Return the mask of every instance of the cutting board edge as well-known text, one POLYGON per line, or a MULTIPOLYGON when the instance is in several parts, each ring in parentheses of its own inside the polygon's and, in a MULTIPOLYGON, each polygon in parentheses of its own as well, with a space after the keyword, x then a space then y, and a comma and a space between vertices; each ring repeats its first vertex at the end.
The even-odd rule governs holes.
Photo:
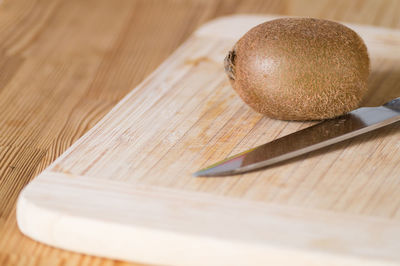
MULTIPOLYGON (((131 261, 161 264, 185 265, 189 264, 204 265, 204 263, 217 265, 242 262, 251 265, 270 263, 308 265, 315 263, 322 264, 328 261, 333 265, 396 265, 400 258, 375 258, 368 254, 349 254, 348 250, 342 250, 337 244, 355 241, 362 245, 362 240, 355 239, 350 235, 343 234, 336 239, 330 239, 331 233, 337 231, 343 221, 325 211, 318 212, 284 206, 252 202, 243 202, 236 199, 214 196, 203 193, 196 192, 188 197, 188 192, 181 193, 177 190, 164 188, 152 188, 148 186, 129 186, 119 182, 109 181, 92 184, 94 179, 45 171, 27 187, 22 192, 17 204, 17 221, 21 232, 33 239, 52 246, 82 253, 131 261), (147 199, 150 206, 159 205, 162 219, 170 219, 169 224, 179 224, 179 218, 190 215, 212 217, 193 225, 193 221, 183 229, 170 230, 152 225, 144 226, 149 218, 154 223, 154 215, 146 215, 142 205, 147 199), (105 207, 96 205, 96 198, 99 194, 104 197, 100 189, 107 184, 112 192, 108 197, 117 203, 113 205, 118 209, 125 205, 125 216, 100 218, 90 212, 90 208, 105 207), (266 226, 271 226, 272 239, 277 240, 276 232, 287 233, 285 243, 271 243, 262 239, 248 239, 249 235, 255 236, 254 231, 259 231, 266 226), (209 224, 216 221, 232 221, 236 216, 239 226, 232 222, 227 232, 236 232, 238 239, 233 235, 215 237, 215 232, 207 235, 208 230, 213 231, 209 224), (295 237, 296 231, 287 227, 293 217, 301 221, 296 227, 303 228, 306 233, 301 232, 295 237), (77 199, 68 186, 74 189, 79 186, 87 197, 92 200, 77 199), (327 235, 313 239, 312 232, 315 226, 325 228, 327 235), (135 217, 139 220, 143 218, 142 225, 132 224, 138 221, 128 215, 134 212, 144 212, 143 216, 135 217), (204 260, 197 258, 199 254, 196 250, 201 250, 201 254, 209 254, 204 260), (76 208, 70 208, 76 205, 77 200, 81 202, 82 213, 76 208), (189 210, 200 206, 201 214, 189 210), (202 224, 209 227, 204 230, 196 231, 202 224), (252 228, 240 227, 239 224, 256 226, 252 228), (289 244, 295 239, 304 243, 289 244), (183 251, 185 256, 177 256, 183 251), (338 252, 331 253, 332 248, 338 252), (254 221, 257 215, 260 220, 254 221), (345 236, 349 239, 339 239, 345 236), (155 248, 155 253, 149 252, 155 248), (98 236, 101 231, 103 237, 98 236)), ((385 227, 379 234, 400 234, 397 223, 389 223, 385 220, 371 219, 363 230, 354 234, 369 234, 365 229, 374 228, 378 225, 385 227)), ((343 216, 344 222, 362 219, 365 226, 365 217, 343 216)), ((224 224, 219 222, 212 226, 224 231, 224 224)), ((389 244, 379 246, 382 248, 395 249, 389 244)), ((371 235, 371 239, 381 237, 371 235)), ((352 229, 357 230, 356 225, 352 229)))
MULTIPOLYGON (((199 36, 215 37, 219 38, 238 39, 242 36, 251 28, 257 25, 272 19, 285 18, 303 18, 308 16, 285 16, 274 14, 248 14, 244 13, 240 14, 221 16, 213 19, 205 23, 198 28, 192 35, 199 36)), ((376 26, 367 24, 359 24, 351 23, 343 21, 337 21, 357 31, 359 27, 363 28, 367 28, 375 34, 383 35, 387 34, 396 35, 396 37, 400 37, 400 30, 391 28, 383 27, 376 26)))

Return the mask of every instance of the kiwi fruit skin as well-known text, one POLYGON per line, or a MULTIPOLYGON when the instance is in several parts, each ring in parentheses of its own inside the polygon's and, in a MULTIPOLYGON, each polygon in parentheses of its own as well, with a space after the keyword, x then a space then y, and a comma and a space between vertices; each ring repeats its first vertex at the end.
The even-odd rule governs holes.
POLYGON ((367 82, 370 71, 370 62, 366 46, 358 34, 342 24, 326 20, 310 18, 282 18, 263 23, 251 29, 239 40, 225 58, 225 70, 234 89, 245 102, 256 111, 271 118, 286 120, 318 120, 336 117, 355 109, 359 106, 367 91, 367 82))

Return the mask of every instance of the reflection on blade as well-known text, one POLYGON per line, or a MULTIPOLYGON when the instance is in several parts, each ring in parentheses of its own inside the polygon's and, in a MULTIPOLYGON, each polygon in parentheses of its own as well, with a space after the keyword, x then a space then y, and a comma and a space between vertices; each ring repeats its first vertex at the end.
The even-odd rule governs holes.
POLYGON ((220 176, 237 174, 255 170, 264 167, 313 151, 318 149, 356 136, 384 126, 400 120, 400 109, 398 105, 399 101, 396 99, 383 106, 375 107, 360 108, 338 118, 328 120, 265 144, 231 157, 192 174, 195 176, 220 176))

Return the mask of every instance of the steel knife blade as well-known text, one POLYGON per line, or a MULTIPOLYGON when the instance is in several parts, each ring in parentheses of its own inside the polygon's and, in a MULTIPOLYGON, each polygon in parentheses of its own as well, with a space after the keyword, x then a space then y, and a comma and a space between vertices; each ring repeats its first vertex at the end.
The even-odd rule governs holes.
POLYGON ((234 175, 256 170, 313 151, 345 140, 385 126, 400 121, 400 97, 378 107, 362 107, 336 118, 327 120, 320 123, 288 135, 227 158, 208 167, 195 172, 192 176, 215 176, 234 175))

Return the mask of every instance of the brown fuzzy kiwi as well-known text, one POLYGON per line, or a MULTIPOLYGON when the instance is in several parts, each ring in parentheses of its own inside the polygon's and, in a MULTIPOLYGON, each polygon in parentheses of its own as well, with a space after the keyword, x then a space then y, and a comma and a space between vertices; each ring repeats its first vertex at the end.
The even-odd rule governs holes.
POLYGON ((370 70, 370 63, 366 46, 361 38, 354 31, 343 25, 332 21, 309 18, 283 18, 266 22, 251 29, 236 43, 225 59, 225 70, 233 87, 242 99, 256 111, 272 118, 287 120, 316 120, 330 118, 346 113, 358 107, 367 90, 367 81, 370 70))

